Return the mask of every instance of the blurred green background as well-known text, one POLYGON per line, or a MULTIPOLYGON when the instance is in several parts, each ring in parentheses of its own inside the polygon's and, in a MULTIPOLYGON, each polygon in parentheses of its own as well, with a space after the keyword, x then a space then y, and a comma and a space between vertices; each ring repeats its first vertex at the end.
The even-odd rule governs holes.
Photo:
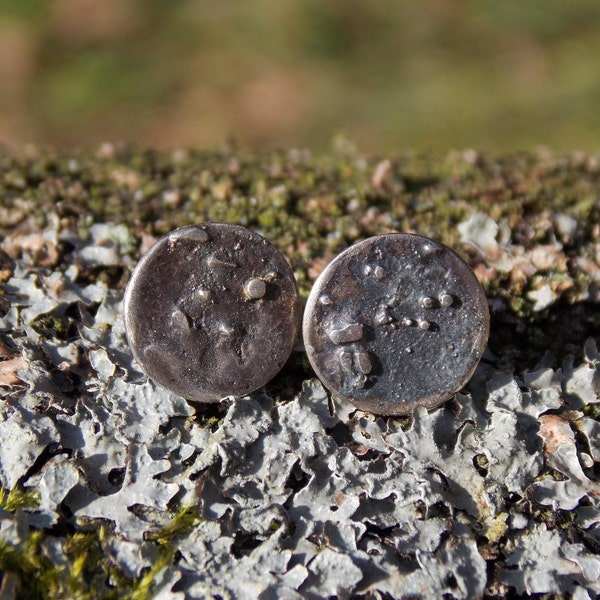
POLYGON ((600 146, 600 0, 421 0, 417 1, 363 0, 0 0, 0 144, 16 149, 29 142, 58 148, 89 147, 104 141, 128 141, 165 149, 183 145, 215 146, 230 138, 251 149, 298 146, 324 150, 335 136, 343 134, 365 152, 384 153, 408 148, 440 150, 465 147, 500 151, 548 146, 558 151, 581 150, 596 151, 600 146))

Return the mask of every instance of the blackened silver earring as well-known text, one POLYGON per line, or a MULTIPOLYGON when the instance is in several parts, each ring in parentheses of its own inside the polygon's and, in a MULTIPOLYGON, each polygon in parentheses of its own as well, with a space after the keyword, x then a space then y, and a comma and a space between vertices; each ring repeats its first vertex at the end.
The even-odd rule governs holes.
POLYGON ((364 410, 383 415, 409 415, 418 404, 431 409, 446 401, 462 388, 474 371, 485 349, 489 332, 489 312, 485 295, 472 269, 455 253, 444 245, 419 235, 396 233, 373 237, 355 244, 336 257, 319 276, 309 296, 303 320, 303 338, 308 358, 320 379, 336 396, 364 410))
POLYGON ((134 270, 125 292, 124 315, 127 338, 135 359, 146 374, 163 387, 189 400, 215 402, 228 395, 243 396, 261 387, 279 372, 291 353, 299 325, 301 313, 298 290, 292 270, 283 255, 263 237, 241 226, 221 223, 205 223, 180 228, 161 238, 142 258, 134 270))

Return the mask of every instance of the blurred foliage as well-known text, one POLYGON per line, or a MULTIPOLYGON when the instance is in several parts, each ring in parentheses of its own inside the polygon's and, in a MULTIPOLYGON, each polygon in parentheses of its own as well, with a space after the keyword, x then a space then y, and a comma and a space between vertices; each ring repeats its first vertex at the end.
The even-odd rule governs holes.
POLYGON ((558 150, 597 150, 600 137, 600 68, 600 4, 595 0, 494 1, 440 0, 407 1, 305 0, 284 3, 273 0, 212 2, 208 0, 2 0, 0 14, 0 143, 18 147, 26 142, 63 147, 94 145, 104 140, 126 140, 159 147, 220 144, 229 136, 252 148, 297 145, 322 149, 341 131, 366 151, 380 153, 409 147, 443 149, 470 146, 493 151, 548 145, 558 150))

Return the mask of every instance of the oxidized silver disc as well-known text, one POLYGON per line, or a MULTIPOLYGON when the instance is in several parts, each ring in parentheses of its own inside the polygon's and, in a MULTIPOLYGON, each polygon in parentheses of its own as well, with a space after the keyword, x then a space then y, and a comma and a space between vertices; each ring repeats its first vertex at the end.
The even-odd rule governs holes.
POLYGON ((409 414, 418 405, 432 408, 446 401, 468 381, 484 352, 489 332, 489 312, 484 292, 470 267, 448 247, 421 236, 410 234, 388 234, 367 239, 352 246, 336 257, 319 276, 308 299, 303 322, 304 341, 309 360, 320 379, 337 397, 350 402, 361 409, 384 415, 409 414))
POLYGON ((299 295, 292 271, 282 254, 263 237, 241 226, 215 223, 207 223, 178 229, 160 239, 138 263, 127 286, 124 302, 125 325, 129 344, 136 360, 147 375, 162 386, 187 399, 207 402, 216 401, 228 395, 240 396, 251 392, 267 383, 282 368, 292 350, 300 319, 299 295))

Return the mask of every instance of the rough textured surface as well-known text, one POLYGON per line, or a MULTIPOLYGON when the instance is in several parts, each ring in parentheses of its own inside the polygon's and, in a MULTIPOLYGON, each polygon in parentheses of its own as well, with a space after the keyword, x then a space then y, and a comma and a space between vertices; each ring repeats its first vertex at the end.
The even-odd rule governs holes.
POLYGON ((411 415, 417 404, 434 409, 452 397, 470 379, 486 348, 489 330, 489 311, 486 297, 471 268, 452 251, 431 239, 413 234, 396 233, 371 237, 355 244, 337 256, 325 269, 314 284, 305 307, 303 322, 303 339, 307 357, 320 380, 336 398, 352 404, 362 410, 381 415, 411 415))
POLYGON ((292 271, 284 256, 264 238, 238 225, 218 223, 204 223, 180 228, 158 240, 138 263, 131 276, 124 295, 122 312, 127 338, 132 354, 138 365, 154 382, 189 400, 201 402, 219 402, 225 395, 245 396, 261 388, 277 374, 286 363, 295 345, 301 310, 298 291, 292 271))
POLYGON ((404 156, 394 160, 368 160, 349 152, 314 158, 302 151, 248 157, 230 150, 138 154, 105 145, 96 155, 0 157, 0 387, 0 564, 5 597, 100 598, 323 598, 497 597, 544 594, 556 597, 595 598, 600 594, 600 525, 598 465, 600 458, 598 325, 600 226, 600 157, 511 156, 495 160, 470 151, 439 157, 404 156), (301 351, 294 354, 280 375, 259 393, 209 406, 188 403, 148 382, 135 365, 125 342, 121 310, 123 290, 134 264, 157 236, 177 226, 209 219, 245 224, 271 240, 289 258, 305 297, 317 275, 336 253, 358 239, 392 230, 412 231, 435 238, 452 247, 472 265, 486 291, 492 315, 490 347, 469 385, 445 406, 398 419, 376 417, 332 401, 312 374, 301 351))

